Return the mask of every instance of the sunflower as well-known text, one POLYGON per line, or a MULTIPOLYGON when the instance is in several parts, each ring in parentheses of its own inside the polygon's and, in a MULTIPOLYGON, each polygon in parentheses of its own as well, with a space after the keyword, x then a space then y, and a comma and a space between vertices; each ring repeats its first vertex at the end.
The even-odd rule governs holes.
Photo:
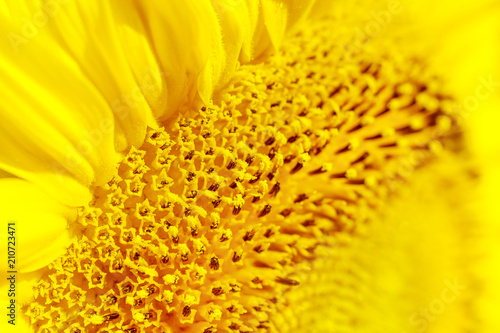
POLYGON ((1 264, 2 331, 20 332, 493 332, 497 330, 498 263, 496 195, 499 148, 492 138, 498 119, 500 69, 497 62, 500 6, 494 1, 436 3, 429 1, 350 2, 279 0, 107 1, 29 0, 19 2, 7 1, 0 5, 2 31, 0 63, 2 82, 0 173, 3 258, 1 264))

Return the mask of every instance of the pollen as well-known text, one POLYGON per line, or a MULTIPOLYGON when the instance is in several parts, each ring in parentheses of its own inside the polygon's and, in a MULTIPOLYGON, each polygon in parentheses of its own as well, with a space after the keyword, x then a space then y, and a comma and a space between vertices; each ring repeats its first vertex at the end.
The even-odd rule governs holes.
MULTIPOLYGON (((412 171, 424 165, 458 133, 453 113, 441 107, 454 101, 439 89, 441 82, 427 71, 424 61, 414 58, 403 59, 397 48, 348 49, 349 39, 329 21, 313 23, 309 29, 289 38, 280 52, 262 64, 241 66, 234 78, 215 98, 213 104, 192 108, 160 128, 149 130, 143 146, 131 149, 118 166, 114 177, 106 186, 95 187, 93 200, 80 210, 74 229, 78 236, 65 255, 51 264, 35 289, 35 300, 23 309, 37 332, 265 332, 298 327, 300 320, 290 315, 289 291, 315 287, 304 285, 304 273, 316 269, 335 269, 335 265, 316 265, 314 261, 324 257, 346 239, 355 238, 370 217, 412 171)), ((348 281, 334 281, 330 288, 342 288, 348 281)))

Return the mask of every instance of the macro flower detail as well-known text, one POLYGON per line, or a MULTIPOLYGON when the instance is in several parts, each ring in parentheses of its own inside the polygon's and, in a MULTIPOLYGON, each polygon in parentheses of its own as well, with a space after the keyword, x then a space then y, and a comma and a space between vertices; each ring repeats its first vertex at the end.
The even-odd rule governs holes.
MULTIPOLYGON (((346 37, 340 32, 332 39, 335 22, 323 20, 287 39, 280 51, 262 64, 241 66, 226 87, 215 96, 213 104, 206 104, 181 114, 161 128, 149 128, 143 146, 131 149, 119 164, 111 181, 93 189, 93 200, 80 210, 74 227, 77 238, 64 255, 51 264, 35 288, 35 300, 23 308, 36 332, 226 332, 266 332, 304 330, 308 324, 289 303, 291 294, 300 295, 300 290, 315 293, 314 280, 304 281, 306 275, 317 278, 319 290, 330 298, 331 318, 324 318, 323 329, 333 322, 341 328, 346 315, 342 309, 350 292, 348 274, 336 276, 334 270, 338 250, 355 251, 350 245, 378 217, 378 209, 397 192, 399 183, 450 146, 457 146, 459 134, 451 98, 444 93, 437 78, 429 74, 422 59, 396 57, 396 49, 347 50, 336 41, 346 37)), ((313 299, 302 298, 300 302, 321 304, 321 293, 313 299)))
POLYGON ((364 1, 298 0, 110 0, 6 0, 0 6, 1 119, 0 124, 0 249, 0 304, 4 312, 0 332, 133 333, 221 332, 386 333, 499 332, 500 266, 498 201, 500 150, 495 138, 500 117, 499 4, 496 0, 442 2, 429 0, 364 1))

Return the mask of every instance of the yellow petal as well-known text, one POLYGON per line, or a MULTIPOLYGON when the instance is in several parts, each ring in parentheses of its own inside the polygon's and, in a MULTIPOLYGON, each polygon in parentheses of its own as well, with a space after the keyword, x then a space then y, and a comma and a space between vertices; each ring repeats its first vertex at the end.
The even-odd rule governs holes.
POLYGON ((132 1, 113 1, 109 2, 95 1, 86 1, 85 3, 75 2, 68 2, 60 5, 59 13, 53 15, 53 23, 47 26, 51 37, 55 39, 81 68, 82 74, 86 76, 106 102, 108 110, 113 112, 116 123, 116 147, 119 152, 131 145, 139 145, 143 142, 147 125, 154 125, 151 109, 156 110, 160 105, 155 105, 161 100, 163 84, 162 76, 153 52, 147 45, 146 33, 140 30, 140 16, 132 1))
POLYGON ((274 49, 278 49, 282 41, 285 34, 287 25, 288 17, 288 12, 285 6, 283 1, 279 0, 262 0, 262 6, 263 18, 271 41, 274 49))
MULTIPOLYGON (((0 200, 2 207, 0 214, 2 228, 0 235, 2 250, 7 254, 7 246, 15 247, 16 257, 15 269, 20 272, 30 272, 45 266, 63 253, 70 240, 66 219, 71 216, 71 211, 66 207, 51 199, 38 187, 26 181, 16 178, 0 178, 0 185, 1 189, 0 200)), ((0 262, 2 272, 7 271, 7 259, 0 262)))
POLYGON ((0 178, 0 200, 1 204, 0 217, 0 249, 6 255, 5 260, 0 261, 0 303, 5 310, 14 298, 17 306, 14 326, 3 320, 0 326, 2 332, 11 332, 13 326, 16 332, 31 332, 21 313, 20 305, 29 302, 33 296, 32 288, 41 276, 40 268, 44 267, 64 253, 71 240, 68 232, 66 219, 70 216, 70 210, 53 200, 48 198, 46 194, 37 187, 24 180, 13 178, 0 178), (15 280, 15 287, 11 288, 11 280, 6 279, 13 276, 15 280), (13 258, 8 255, 13 254, 13 258))
POLYGON ((2 30, 8 31, 7 37, 0 42, 0 67, 3 73, 4 88, 0 94, 4 103, 0 110, 2 121, 0 134, 3 145, 0 155, 0 168, 11 174, 37 184, 63 203, 74 206, 85 204, 89 199, 88 187, 92 184, 101 184, 109 180, 119 156, 115 151, 122 151, 132 144, 143 144, 146 126, 156 126, 150 109, 161 104, 164 84, 153 54, 146 46, 148 41, 130 26, 140 18, 130 4, 127 11, 113 11, 107 4, 87 3, 84 7, 74 3, 29 1, 21 3, 9 1, 0 8, 2 30), (126 48, 142 51, 126 52, 126 48))
POLYGON ((414 25, 413 40, 408 39, 409 44, 417 45, 424 44, 420 51, 425 54, 430 62, 435 65, 437 73, 448 79, 448 85, 458 94, 462 94, 464 98, 471 94, 475 94, 475 90, 480 83, 479 78, 493 75, 497 82, 500 74, 500 65, 498 61, 500 54, 500 47, 498 42, 500 31, 500 2, 493 0, 480 0, 471 2, 465 0, 455 1, 452 6, 445 2, 426 0, 419 0, 402 7, 405 15, 400 18, 409 17, 405 14, 408 13, 414 25))
POLYGON ((258 1, 246 0, 247 1, 235 0, 213 0, 212 3, 220 23, 222 31, 223 44, 226 50, 227 58, 227 67, 231 69, 227 72, 233 71, 236 61, 239 60, 243 63, 250 62, 254 57, 254 35, 258 23, 259 13, 259 5, 258 1))
POLYGON ((214 10, 209 0, 189 2, 179 2, 175 1, 167 2, 156 0, 155 1, 141 2, 136 3, 137 9, 143 16, 142 26, 137 28, 147 32, 153 49, 165 78, 167 90, 166 109, 161 116, 168 119, 183 104, 196 98, 199 88, 201 96, 205 99, 210 99, 213 89, 220 77, 225 61, 224 51, 222 45, 220 28, 214 10))

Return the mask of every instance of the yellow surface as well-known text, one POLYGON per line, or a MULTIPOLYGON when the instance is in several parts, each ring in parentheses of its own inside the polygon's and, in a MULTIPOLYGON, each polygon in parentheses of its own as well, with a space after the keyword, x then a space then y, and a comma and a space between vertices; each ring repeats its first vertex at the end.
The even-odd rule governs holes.
MULTIPOLYGON (((277 168, 283 171, 281 197, 286 201, 303 191, 356 205, 348 209, 333 202, 320 207, 326 212, 335 212, 334 222, 357 231, 323 235, 314 226, 306 238, 302 231, 284 232, 304 237, 292 242, 277 240, 264 249, 285 246, 290 262, 265 278, 274 282, 278 273, 295 274, 302 284, 288 289, 275 282, 269 286, 279 300, 255 311, 268 296, 246 291, 261 288, 243 279, 240 304, 247 315, 235 315, 242 333, 264 321, 270 330, 314 332, 461 332, 495 332, 500 326, 497 310, 500 253, 498 245, 500 211, 498 205, 500 146, 497 136, 500 101, 500 51, 500 6, 497 1, 356 1, 352 2, 271 0, 206 0, 179 2, 29 0, 0 3, 0 26, 6 38, 0 39, 1 113, 0 131, 1 241, 6 254, 7 222, 15 220, 18 227, 19 302, 27 305, 35 279, 44 275, 43 285, 50 290, 59 266, 51 264, 71 242, 78 244, 96 228, 82 226, 83 207, 102 210, 105 202, 94 199, 107 189, 109 180, 121 172, 131 148, 147 146, 147 133, 156 130, 177 136, 187 118, 192 119, 190 139, 181 143, 168 157, 172 160, 203 154, 195 140, 201 140, 201 106, 217 109, 209 121, 216 156, 226 162, 241 159, 234 171, 222 171, 227 167, 214 160, 214 174, 200 183, 198 191, 218 181, 222 189, 206 190, 206 200, 219 200, 216 193, 241 178, 220 204, 242 208, 246 215, 261 209, 274 185, 273 180, 258 180, 250 186, 245 154, 264 154, 270 136, 284 151, 271 162, 257 157, 251 168, 277 168), (443 301, 444 288, 456 277, 468 287, 452 304, 443 301), (423 320, 418 309, 440 304, 437 297, 448 306, 437 318, 423 320), (297 262, 309 241, 321 243, 311 261, 297 262), (311 160, 311 148, 328 142, 330 149, 311 160), (303 177, 312 166, 334 178, 303 177), (238 155, 227 145, 247 145, 249 136, 255 141, 238 155), (315 142, 303 137, 305 129, 315 132, 315 142), (253 128, 261 137, 239 133, 253 128), (294 156, 298 162, 282 165, 288 156, 294 156), (424 111, 410 108, 412 97, 424 111), (338 236, 342 251, 332 246, 338 236), (289 80, 301 77, 297 87, 289 80), (287 144, 293 132, 300 136, 287 144), (345 88, 330 94, 341 83, 345 88), (381 139, 364 140, 368 134, 381 139), (253 207, 246 202, 260 198, 253 207), (344 219, 337 215, 351 209, 344 219), (364 106, 370 110, 358 117, 364 106), (385 106, 390 111, 379 117, 385 106), (353 165, 367 151, 369 155, 353 165), (381 148, 377 140, 389 146, 381 148)), ((199 300, 212 297, 203 283, 177 294, 184 303, 201 307, 184 318, 179 308, 164 320, 166 327, 181 327, 229 329, 233 315, 220 306, 209 310, 199 300)), ((164 178, 175 183, 169 200, 186 200, 189 169, 175 168, 147 178, 147 186, 157 186, 164 178)), ((216 212, 224 225, 226 214, 193 205, 191 218, 179 217, 179 234, 203 226, 216 212)), ((102 318, 75 319, 75 309, 62 304, 58 313, 71 319, 69 324, 102 325, 102 318)), ((219 253, 218 245, 200 240, 180 249, 158 248, 175 255, 201 247, 219 253)), ((244 226, 231 226, 232 237, 261 226, 260 219, 249 219, 244 226)), ((54 328, 56 317, 34 320, 34 327, 54 328)), ((123 179, 121 199, 130 201, 131 180, 123 179)), ((234 272, 226 259, 219 274, 222 280, 234 272)), ((145 159, 145 175, 159 167, 156 160, 145 159)), ((40 304, 37 311, 55 311, 56 305, 40 304)), ((276 226, 295 222, 267 217, 276 226)), ((136 313, 123 327, 145 319, 136 313)), ((237 269, 245 277, 253 270, 245 265, 237 269)), ((149 203, 154 204, 158 194, 145 193, 149 203)), ((227 249, 242 251, 234 241, 227 249)), ((70 284, 81 288, 81 276, 70 284)), ((133 270, 144 264, 126 263, 133 270)), ((0 287, 5 302, 5 281, 0 287)), ((142 268, 153 274, 156 268, 142 268)), ((6 261, 0 263, 4 275, 6 261)))

